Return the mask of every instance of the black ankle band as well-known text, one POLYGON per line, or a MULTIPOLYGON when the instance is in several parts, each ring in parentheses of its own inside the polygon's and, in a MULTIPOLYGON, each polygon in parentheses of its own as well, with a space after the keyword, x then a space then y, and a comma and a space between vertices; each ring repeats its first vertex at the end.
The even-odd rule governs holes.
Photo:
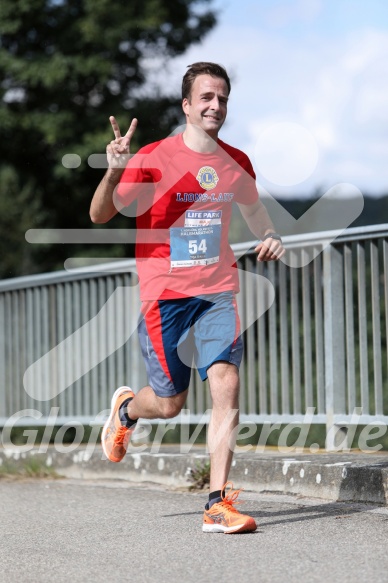
POLYGON ((134 425, 137 421, 137 419, 133 419, 128 416, 127 411, 127 406, 132 399, 133 398, 128 398, 122 403, 119 409, 119 414, 120 420, 122 424, 123 425, 128 428, 134 425))
POLYGON ((216 498, 221 498, 221 490, 217 490, 219 491, 214 491, 209 493, 209 502, 216 498))

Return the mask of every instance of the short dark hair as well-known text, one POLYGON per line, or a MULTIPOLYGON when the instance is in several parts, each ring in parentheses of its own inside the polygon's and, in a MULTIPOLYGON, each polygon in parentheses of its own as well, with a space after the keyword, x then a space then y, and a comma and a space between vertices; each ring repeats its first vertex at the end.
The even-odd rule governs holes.
POLYGON ((188 70, 185 74, 182 81, 182 99, 190 99, 193 82, 197 76, 206 74, 214 77, 218 77, 224 79, 227 85, 229 95, 231 88, 230 80, 225 68, 218 64, 210 62, 197 62, 189 66, 188 70))

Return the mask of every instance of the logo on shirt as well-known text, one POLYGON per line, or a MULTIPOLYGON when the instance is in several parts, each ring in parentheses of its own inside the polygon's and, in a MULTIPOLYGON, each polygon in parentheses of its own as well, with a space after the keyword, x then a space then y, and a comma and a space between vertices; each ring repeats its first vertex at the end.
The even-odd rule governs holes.
POLYGON ((219 180, 216 171, 212 167, 206 166, 200 169, 196 178, 202 188, 206 190, 211 190, 215 188, 219 180))

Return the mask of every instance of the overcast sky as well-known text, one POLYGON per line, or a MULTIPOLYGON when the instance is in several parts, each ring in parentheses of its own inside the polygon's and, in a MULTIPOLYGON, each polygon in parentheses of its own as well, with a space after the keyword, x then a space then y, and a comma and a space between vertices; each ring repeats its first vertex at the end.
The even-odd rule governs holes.
POLYGON ((243 150, 251 157, 260 185, 272 193, 284 196, 297 193, 311 193, 317 188, 326 189, 339 182, 351 182, 364 193, 379 194, 388 193, 388 0, 217 0, 213 5, 219 10, 219 23, 201 45, 194 46, 184 56, 169 63, 169 86, 176 88, 187 65, 198 60, 216 61, 224 65, 232 77, 232 88, 227 121, 220 135, 222 139, 243 150))

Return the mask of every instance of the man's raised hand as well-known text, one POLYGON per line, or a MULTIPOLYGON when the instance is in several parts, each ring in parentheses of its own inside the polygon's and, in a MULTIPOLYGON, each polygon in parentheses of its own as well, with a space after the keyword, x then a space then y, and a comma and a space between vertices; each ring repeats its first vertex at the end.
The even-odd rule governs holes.
POLYGON ((124 136, 122 136, 116 120, 114 116, 110 116, 109 119, 114 133, 115 139, 108 144, 106 150, 109 168, 119 168, 124 169, 129 159, 130 151, 130 143, 137 126, 138 122, 136 118, 133 119, 127 132, 124 136))

